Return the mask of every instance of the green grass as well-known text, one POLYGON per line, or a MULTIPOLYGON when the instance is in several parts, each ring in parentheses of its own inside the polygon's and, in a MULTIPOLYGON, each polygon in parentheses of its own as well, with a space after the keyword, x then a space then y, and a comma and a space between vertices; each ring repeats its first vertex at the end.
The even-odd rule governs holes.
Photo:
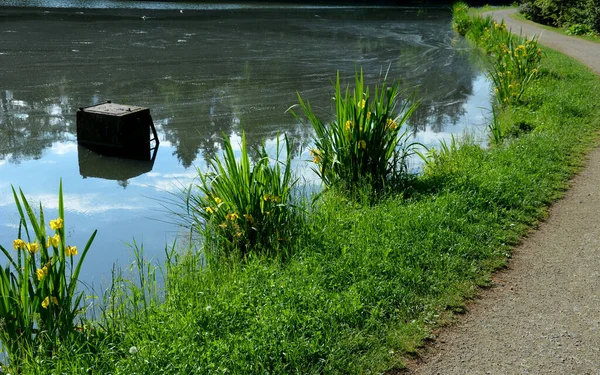
POLYGON ((482 7, 475 7, 469 8, 470 13, 474 15, 480 15, 483 13, 500 10, 504 10, 516 8, 513 6, 507 6, 509 5, 503 6, 499 6, 485 5, 482 7))
MULTIPOLYGON (((150 292, 143 314, 135 318, 128 314, 127 298, 117 299, 102 319, 84 332, 89 343, 83 347, 75 340, 65 340, 53 357, 37 356, 21 368, 21 373, 202 374, 357 374, 382 372, 403 367, 405 355, 415 352, 433 328, 451 320, 452 313, 463 311, 465 300, 476 295, 478 286, 490 284, 490 272, 505 265, 513 247, 532 226, 545 217, 549 203, 562 195, 571 176, 582 167, 585 152, 597 145, 600 114, 595 98, 600 97, 600 80, 581 64, 547 48, 539 73, 517 106, 511 106, 499 117, 506 128, 514 129, 512 137, 501 145, 485 150, 467 142, 452 144, 434 160, 406 197, 390 197, 372 205, 362 205, 330 193, 316 203, 297 239, 289 244, 291 257, 285 260, 257 256, 243 262, 223 262, 218 269, 202 267, 202 254, 187 252, 169 253, 170 261, 161 268, 166 274, 165 292, 150 292)), ((140 293, 143 283, 121 284, 120 295, 140 293)))

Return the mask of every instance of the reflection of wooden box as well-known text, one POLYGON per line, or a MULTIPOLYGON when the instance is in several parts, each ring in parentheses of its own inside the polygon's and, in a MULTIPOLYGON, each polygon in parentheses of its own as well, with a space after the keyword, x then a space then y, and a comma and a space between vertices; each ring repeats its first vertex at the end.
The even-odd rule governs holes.
POLYGON ((137 160, 111 157, 107 157, 87 149, 86 147, 79 145, 78 150, 79 172, 83 178, 92 177, 110 180, 126 181, 130 179, 151 171, 154 164, 154 158, 147 160, 137 160))
POLYGON ((158 141, 149 108, 125 105, 108 102, 103 104, 82 108, 77 112, 77 138, 79 143, 97 152, 105 155, 147 160, 150 159, 151 142, 150 135, 152 131, 157 147, 158 141))

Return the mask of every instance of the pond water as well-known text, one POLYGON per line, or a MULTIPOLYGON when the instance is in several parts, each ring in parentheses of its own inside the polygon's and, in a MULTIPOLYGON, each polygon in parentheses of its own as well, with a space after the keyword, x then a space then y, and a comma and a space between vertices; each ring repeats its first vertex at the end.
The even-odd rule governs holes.
POLYGON ((450 27, 451 13, 445 9, 409 9, 405 8, 253 6, 233 3, 226 6, 142 2, 18 0, 5 0, 0 9, 0 243, 10 249, 17 232, 18 215, 12 199, 11 186, 21 187, 32 202, 42 202, 48 219, 56 216, 58 181, 63 178, 69 243, 82 246, 95 228, 99 232, 82 272, 82 279, 90 285, 109 277, 113 263, 128 265, 132 254, 126 243, 143 243, 147 256, 161 259, 164 249, 182 231, 166 214, 161 202, 192 182, 209 157, 220 151, 222 133, 238 139, 243 127, 252 146, 266 139, 270 145, 277 133, 285 133, 305 149, 294 164, 309 183, 317 183, 305 160, 312 133, 310 126, 298 122, 286 109, 297 103, 297 91, 326 117, 331 113, 332 82, 338 69, 348 83, 357 69, 363 68, 368 82, 373 83, 389 69, 389 78, 402 78, 403 86, 418 93, 422 104, 409 124, 416 141, 432 146, 454 134, 473 133, 483 141, 490 100, 490 85, 464 42, 455 40, 450 27), (76 117, 77 108, 107 101, 150 107, 161 143, 153 164, 97 156, 76 144, 76 117))

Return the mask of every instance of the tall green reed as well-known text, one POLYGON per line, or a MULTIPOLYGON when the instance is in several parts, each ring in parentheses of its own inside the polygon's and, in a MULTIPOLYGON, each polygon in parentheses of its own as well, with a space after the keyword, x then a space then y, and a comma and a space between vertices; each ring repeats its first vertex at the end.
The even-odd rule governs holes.
POLYGON ((0 245, 1 250, 8 260, 8 264, 0 270, 0 340, 12 363, 16 363, 40 350, 51 354, 60 343, 76 330, 75 322, 77 317, 83 310, 84 292, 77 292, 77 284, 82 265, 96 234, 95 230, 80 254, 76 246, 67 245, 62 184, 61 180, 58 197, 58 218, 49 222, 51 233, 47 231, 42 205, 37 216, 20 188, 18 194, 13 187, 13 196, 20 215, 18 238, 12 243, 17 256, 0 245), (73 260, 79 254, 79 260, 73 260))
POLYGON ((395 185, 403 181, 407 175, 407 158, 414 153, 419 144, 409 142, 410 134, 404 125, 418 105, 414 98, 414 94, 401 98, 405 93, 400 87, 399 82, 389 85, 385 81, 380 85, 375 85, 373 90, 365 85, 362 69, 355 77, 355 85, 353 91, 348 87, 343 91, 338 71, 335 84, 335 99, 336 119, 327 125, 316 116, 309 102, 304 100, 298 95, 299 104, 315 131, 314 144, 311 154, 316 165, 315 171, 326 185, 346 189, 353 192, 367 184, 376 192, 395 185))
POLYGON ((290 240, 298 226, 299 211, 293 200, 293 190, 297 180, 292 174, 292 144, 287 137, 277 137, 276 146, 276 157, 271 160, 263 144, 257 151, 257 160, 251 162, 246 143, 244 131, 241 137, 241 154, 238 159, 228 137, 224 138, 223 157, 216 156, 209 161, 209 172, 203 173, 199 170, 200 183, 190 186, 185 193, 185 204, 195 226, 201 229, 205 236, 205 253, 209 257, 229 256, 233 255, 245 258, 256 251, 268 252, 280 250, 279 244, 290 240))
POLYGON ((520 36, 516 36, 505 30, 504 24, 500 25, 496 23, 493 29, 499 29, 501 34, 502 41, 494 43, 493 54, 495 58, 492 69, 489 70, 489 75, 494 84, 494 90, 497 101, 500 105, 507 105, 519 103, 523 94, 538 72, 540 68, 540 63, 542 56, 542 52, 538 45, 538 37, 535 36, 530 39, 520 36))
POLYGON ((498 111, 495 106, 492 106, 492 116, 490 124, 488 126, 488 130, 490 131, 489 138, 491 143, 495 145, 500 145, 503 141, 506 136, 505 132, 502 125, 502 122, 500 121, 498 111))
POLYGON ((453 19, 452 26, 455 31, 464 36, 471 26, 473 21, 469 14, 469 7, 466 3, 461 1, 453 4, 453 19))
POLYGON ((468 15, 468 8, 464 9, 464 3, 457 3, 454 7, 454 22, 466 17, 470 20, 467 25, 459 30, 455 28, 461 35, 465 35, 483 49, 488 54, 492 56, 492 66, 487 73, 493 83, 495 96, 499 106, 513 105, 519 103, 526 89, 539 71, 542 55, 537 36, 529 38, 512 34, 503 21, 499 23, 493 20, 491 16, 481 17, 468 15))

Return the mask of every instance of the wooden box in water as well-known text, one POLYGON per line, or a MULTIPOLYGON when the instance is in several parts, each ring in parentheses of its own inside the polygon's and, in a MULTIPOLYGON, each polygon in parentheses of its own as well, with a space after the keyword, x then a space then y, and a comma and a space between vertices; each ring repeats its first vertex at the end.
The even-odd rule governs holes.
POLYGON ((158 139, 150 113, 149 108, 109 102, 79 109, 77 113, 77 133, 78 143, 104 155, 146 160, 151 158, 152 141, 158 146, 158 139), (151 141, 151 133, 155 138, 151 141))

